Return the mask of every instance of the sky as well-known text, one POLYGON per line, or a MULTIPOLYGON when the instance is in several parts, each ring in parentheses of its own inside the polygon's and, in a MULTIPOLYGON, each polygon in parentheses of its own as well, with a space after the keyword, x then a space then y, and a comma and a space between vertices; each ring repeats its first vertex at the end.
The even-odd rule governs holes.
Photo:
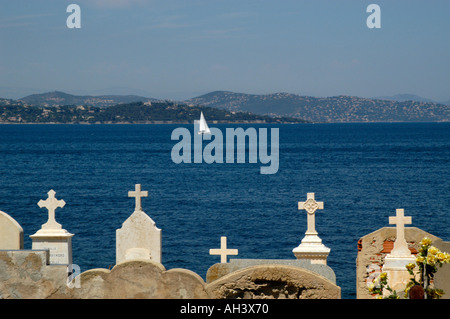
POLYGON ((31 94, 58 90, 73 94, 135 94, 156 98, 183 100, 218 90, 256 94, 283 92, 321 97, 340 95, 371 97, 409 93, 439 101, 450 101, 450 0, 421 1, 411 0, 329 0, 70 0, 43 0, 39 1, 19 0, 0 0, 0 98, 18 98, 31 94), (81 28, 68 28, 66 22, 71 12, 66 12, 67 6, 72 3, 80 6, 81 28), (368 4, 379 4, 381 28, 368 28, 366 20, 372 13, 366 11, 368 4))

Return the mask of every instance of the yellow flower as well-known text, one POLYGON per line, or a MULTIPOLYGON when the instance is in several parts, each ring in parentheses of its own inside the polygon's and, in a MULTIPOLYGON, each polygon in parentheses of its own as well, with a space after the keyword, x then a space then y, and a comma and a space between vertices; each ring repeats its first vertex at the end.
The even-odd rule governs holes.
POLYGON ((435 255, 440 252, 440 250, 434 246, 432 246, 428 249, 428 253, 432 255, 435 255))
POLYGON ((387 278, 387 274, 388 273, 384 272, 380 274, 380 280, 383 280, 387 278))
POLYGON ((435 257, 434 255, 431 255, 427 256, 427 264, 431 266, 434 266, 435 264, 435 257))
POLYGON ((416 261, 417 265, 419 265, 423 263, 424 261, 424 257, 422 256, 417 256, 416 261))
POLYGON ((406 268, 409 270, 413 270, 415 268, 415 264, 411 263, 410 263, 406 265, 406 268))
POLYGON ((432 240, 426 237, 425 237, 421 240, 420 245, 425 246, 431 245, 432 244, 432 240))
POLYGON ((439 262, 444 263, 445 263, 446 258, 446 254, 444 253, 440 252, 436 254, 436 258, 437 258, 439 262))
POLYGON ((444 262, 446 263, 450 263, 450 254, 449 254, 445 252, 444 255, 445 253, 445 258, 444 262))

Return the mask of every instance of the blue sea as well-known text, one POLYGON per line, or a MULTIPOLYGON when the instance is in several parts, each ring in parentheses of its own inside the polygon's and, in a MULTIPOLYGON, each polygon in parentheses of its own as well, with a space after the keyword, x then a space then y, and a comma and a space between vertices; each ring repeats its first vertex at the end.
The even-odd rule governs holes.
POLYGON ((48 190, 55 189, 57 199, 65 199, 66 207, 56 210, 56 220, 73 235, 73 261, 84 271, 94 268, 111 268, 115 263, 115 232, 133 212, 135 200, 127 196, 137 183, 150 194, 142 200, 143 209, 162 230, 162 262, 166 268, 188 268, 204 278, 209 267, 220 261, 220 256, 209 256, 209 248, 219 248, 221 236, 228 236, 228 247, 238 249, 240 258, 293 259, 292 249, 299 245, 306 230, 306 212, 298 210, 298 201, 305 201, 307 192, 314 192, 317 201, 324 201, 324 209, 316 212, 316 228, 325 245, 331 249, 327 264, 336 272, 337 283, 342 289, 342 298, 356 298, 356 259, 358 238, 388 225, 388 217, 395 215, 396 208, 404 208, 406 216, 412 216, 412 224, 445 240, 450 240, 449 214, 450 194, 450 123, 372 123, 364 124, 233 125, 229 124, 210 125, 224 130, 228 127, 279 127, 279 171, 272 175, 260 175, 261 163, 225 164, 174 164, 170 152, 177 141, 171 141, 171 131, 180 126, 193 130, 193 125, 0 125, 0 209, 13 217, 24 229, 26 250, 32 248, 30 238, 47 220, 47 211, 38 207, 38 200, 46 199, 48 190))

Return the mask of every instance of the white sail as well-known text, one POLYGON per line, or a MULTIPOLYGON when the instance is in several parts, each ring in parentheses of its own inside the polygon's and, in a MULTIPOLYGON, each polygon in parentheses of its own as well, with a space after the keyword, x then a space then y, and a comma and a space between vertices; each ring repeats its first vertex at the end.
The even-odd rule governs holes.
POLYGON ((211 134, 210 130, 204 117, 203 113, 201 112, 200 120, 199 125, 199 130, 198 134, 211 134))

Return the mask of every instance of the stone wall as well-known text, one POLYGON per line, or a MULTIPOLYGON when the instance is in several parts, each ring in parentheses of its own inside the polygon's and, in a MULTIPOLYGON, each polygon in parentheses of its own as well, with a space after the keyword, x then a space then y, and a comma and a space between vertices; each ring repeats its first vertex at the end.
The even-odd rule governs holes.
POLYGON ((184 269, 176 269, 166 270, 161 264, 147 260, 137 260, 133 261, 125 261, 115 266, 111 271, 104 269, 95 269, 84 272, 80 275, 80 288, 75 288, 70 290, 69 297, 77 299, 89 298, 112 299, 204 299, 209 298, 203 279, 194 272, 184 269))
POLYGON ((48 250, 12 250, 10 251, 0 251, 0 298, 5 299, 35 299, 52 298, 65 295, 67 276, 67 267, 58 265, 49 265, 49 255, 48 250))
POLYGON ((257 298, 296 298, 305 299, 328 298, 340 298, 340 288, 328 279, 308 270, 297 267, 282 265, 261 265, 244 268, 233 272, 207 284, 200 276, 190 270, 182 269, 174 269, 166 270, 163 265, 149 260, 133 260, 120 263, 114 266, 111 270, 103 269, 93 269, 82 273, 73 280, 71 288, 67 285, 68 269, 65 265, 49 265, 49 255, 48 250, 12 250, 8 251, 0 251, 0 298, 17 299, 90 299, 98 298, 105 299, 194 299, 257 298))

